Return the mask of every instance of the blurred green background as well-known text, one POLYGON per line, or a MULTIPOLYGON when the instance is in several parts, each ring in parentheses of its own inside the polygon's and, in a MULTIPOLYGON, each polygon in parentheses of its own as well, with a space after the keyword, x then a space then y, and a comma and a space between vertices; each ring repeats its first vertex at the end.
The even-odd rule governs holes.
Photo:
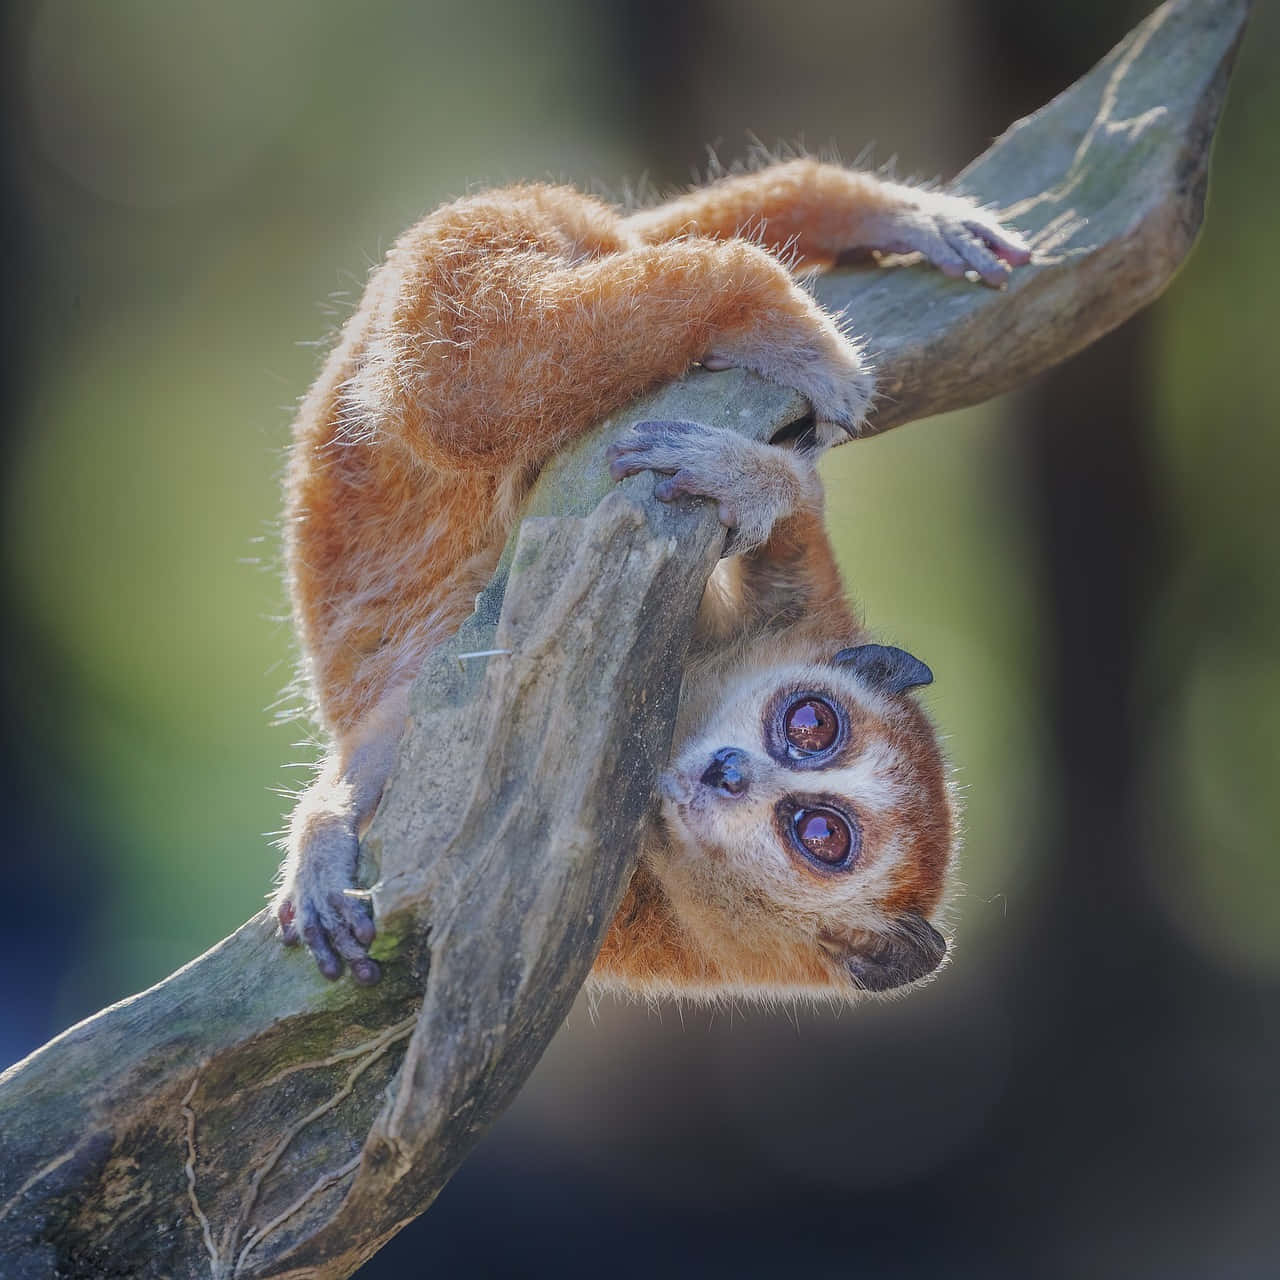
MULTIPOLYGON (((1280 1179, 1280 732, 1280 396, 1273 362, 1280 322, 1280 11, 1255 14, 1219 137, 1206 228, 1193 258, 1158 304, 1106 342, 1014 397, 841 450, 825 462, 831 521, 849 583, 875 629, 922 655, 939 675, 929 697, 966 790, 967 830, 955 965, 921 995, 851 1015, 580 1008, 524 1094, 434 1208, 367 1269, 367 1275, 570 1273, 770 1274, 800 1266, 820 1274, 1272 1276, 1280 1270, 1274 1202, 1280 1179)), ((279 722, 294 658, 278 566, 279 477, 293 407, 384 247, 424 210, 477 184, 557 177, 603 192, 687 183, 711 144, 730 160, 755 136, 898 158, 900 174, 951 175, 1008 123, 1079 77, 1147 8, 1125 1, 900 0, 514 4, 513 0, 23 3, 5 14, 5 111, 4 772, 10 885, 1 1059, 10 1063, 71 1022, 164 976, 259 908, 276 864, 269 840, 315 752, 305 724, 279 722)))

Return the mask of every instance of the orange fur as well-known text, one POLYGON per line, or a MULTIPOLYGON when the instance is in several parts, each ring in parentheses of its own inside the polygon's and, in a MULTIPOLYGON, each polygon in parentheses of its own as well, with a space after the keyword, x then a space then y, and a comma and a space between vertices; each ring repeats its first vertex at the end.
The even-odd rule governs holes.
POLYGON ((301 409, 287 487, 286 546, 295 614, 322 723, 340 739, 393 681, 412 674, 426 652, 458 626, 491 571, 529 480, 554 449, 646 389, 681 373, 716 341, 733 338, 768 323, 767 341, 785 345, 793 333, 839 350, 836 329, 773 257, 740 241, 644 244, 602 204, 565 188, 526 187, 470 198, 429 215, 394 246, 301 409))
POLYGON ((736 236, 750 228, 753 238, 770 248, 793 256, 798 266, 830 266, 845 252, 864 247, 878 247, 881 219, 896 212, 916 194, 909 188, 886 182, 868 173, 850 171, 806 157, 754 172, 734 175, 632 217, 632 224, 644 239, 657 242, 685 232, 724 237, 736 236))
MULTIPOLYGON (((364 950, 373 930, 340 895, 354 877, 357 829, 371 816, 403 722, 407 688, 426 654, 461 623, 495 564, 529 485, 552 452, 605 416, 697 361, 741 365, 801 390, 815 407, 814 443, 825 445, 856 431, 871 389, 858 347, 794 280, 778 254, 806 263, 830 263, 848 249, 922 247, 947 271, 939 218, 986 217, 958 197, 935 197, 807 159, 732 178, 630 217, 563 186, 527 185, 472 196, 432 212, 399 239, 377 271, 298 414, 286 489, 286 553, 294 614, 316 712, 334 746, 319 779, 295 810, 277 907, 287 942, 305 939, 330 977, 346 962, 361 982, 378 977, 364 950)), ((702 717, 731 672, 828 660, 862 635, 843 597, 811 475, 800 464, 774 465, 767 453, 744 458, 739 484, 750 508, 754 483, 772 484, 780 519, 761 544, 723 563, 704 600, 693 664, 686 719, 702 717)), ((822 940, 831 924, 761 901, 746 883, 740 900, 701 913, 702 929, 689 930, 691 904, 675 902, 649 851, 605 944, 596 973, 648 989, 813 991, 848 984, 822 940)), ((913 705, 884 711, 877 728, 929 783, 880 817, 903 848, 874 908, 841 922, 853 935, 896 910, 935 911, 952 845, 952 812, 932 731, 913 705)), ((966 260, 991 281, 1019 250, 988 217, 966 260)))

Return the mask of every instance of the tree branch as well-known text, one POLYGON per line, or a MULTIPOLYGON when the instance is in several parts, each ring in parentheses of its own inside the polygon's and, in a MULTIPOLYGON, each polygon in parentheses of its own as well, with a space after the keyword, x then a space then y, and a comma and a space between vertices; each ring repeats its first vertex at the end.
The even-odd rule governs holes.
MULTIPOLYGON (((414 693, 411 726, 364 852, 380 873, 373 892, 385 978, 374 990, 323 982, 306 956, 282 952, 266 912, 162 983, 79 1024, 0 1077, 0 1248, 8 1276, 346 1276, 430 1201, 531 1071, 585 978, 628 876, 671 736, 681 665, 699 595, 724 538, 708 503, 677 509, 653 501, 646 476, 610 486, 602 450, 637 416, 693 418, 767 438, 806 411, 796 395, 741 372, 697 372, 618 415, 547 468, 529 503, 529 515, 471 620, 430 659, 414 693)), ((1188 252, 1202 218, 1210 145, 1248 0, 1176 0, 1157 11, 1078 84, 1008 133, 961 175, 960 185, 1003 209, 1038 251, 1001 294, 945 280, 931 270, 889 267, 834 272, 817 281, 818 296, 869 334, 882 388, 871 431, 984 400, 1077 351, 1157 296, 1188 252)))

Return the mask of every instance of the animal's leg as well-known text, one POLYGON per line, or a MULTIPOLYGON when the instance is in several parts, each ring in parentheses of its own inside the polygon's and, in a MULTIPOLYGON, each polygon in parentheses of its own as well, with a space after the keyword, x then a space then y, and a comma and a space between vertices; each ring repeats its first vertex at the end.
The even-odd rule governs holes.
POLYGON ((1015 230, 1003 227, 992 213, 966 197, 912 187, 809 159, 801 159, 722 179, 662 205, 632 215, 626 223, 645 240, 658 241, 685 234, 721 237, 747 236, 777 251, 794 253, 800 263, 826 265, 857 251, 903 253, 920 252, 950 277, 974 270, 987 285, 999 286, 1008 278, 1010 266, 1024 265, 1031 258, 1031 249, 1015 230))
MULTIPOLYGON (((865 413, 873 383, 858 348, 770 253, 745 242, 692 239, 637 247, 569 266, 533 267, 521 262, 489 263, 485 269, 486 290, 501 293, 502 305, 485 302, 483 323, 458 324, 437 342, 426 342, 421 333, 402 333, 380 342, 380 362, 394 362, 394 377, 381 372, 362 394, 361 373, 354 388, 378 413, 382 430, 397 432, 425 464, 441 469, 537 466, 560 445, 658 383, 673 378, 710 353, 795 389, 812 402, 817 420, 844 434, 854 434, 865 413)), ((464 295, 438 304, 452 316, 481 313, 481 301, 464 295)))

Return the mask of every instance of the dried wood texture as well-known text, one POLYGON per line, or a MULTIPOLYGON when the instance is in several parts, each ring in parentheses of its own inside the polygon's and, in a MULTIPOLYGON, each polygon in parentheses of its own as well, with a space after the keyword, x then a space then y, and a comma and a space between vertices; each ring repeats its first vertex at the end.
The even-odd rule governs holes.
MULTIPOLYGON (((543 474, 523 528, 473 618, 429 663, 414 695, 411 731, 364 851, 380 873, 374 892, 385 980, 373 990, 323 982, 306 956, 281 952, 265 913, 159 985, 73 1028, 0 1077, 0 1249, 5 1277, 345 1276, 427 1205, 536 1063, 583 981, 629 872, 671 731, 680 665, 697 599, 723 539, 707 503, 674 510, 652 501, 645 476, 612 491, 601 456, 611 437, 640 415, 695 418, 767 437, 805 410, 795 395, 741 373, 695 373, 613 419, 543 474)), ((1209 149, 1248 0, 1179 0, 1160 9, 1068 92, 1010 131, 960 177, 964 187, 1001 208, 1034 243, 1038 257, 999 295, 908 267, 831 273, 816 286, 828 306, 847 309, 871 340, 884 393, 871 424, 876 431, 989 397, 1078 350, 1154 298, 1188 252, 1202 217, 1209 149)))

